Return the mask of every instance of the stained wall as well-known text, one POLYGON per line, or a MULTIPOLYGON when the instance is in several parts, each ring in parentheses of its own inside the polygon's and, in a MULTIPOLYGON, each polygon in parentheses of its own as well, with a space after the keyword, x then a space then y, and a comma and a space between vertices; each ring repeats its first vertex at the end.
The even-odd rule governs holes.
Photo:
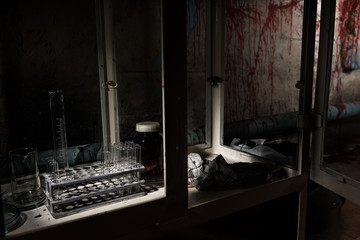
MULTIPOLYGON (((95 6, 93 1, 63 1, 59 3, 44 1, 18 1, 1 1, 0 15, 0 157, 4 163, 8 151, 15 147, 35 146, 41 149, 52 149, 52 139, 48 100, 48 90, 61 88, 65 89, 67 127, 70 146, 102 141, 102 137, 98 71, 102 66, 98 65, 96 31, 95 6)), ((229 122, 295 111, 297 110, 298 91, 295 86, 300 74, 303 1, 297 0, 248 1, 240 0, 225 1, 226 6, 225 73, 225 121, 229 122)), ((114 1, 114 23, 116 75, 120 85, 118 98, 119 102, 121 137, 129 137, 133 135, 136 122, 147 120, 162 121, 161 44, 160 28, 161 20, 160 1, 114 1)), ((358 40, 359 14, 357 0, 342 0, 337 3, 337 23, 335 31, 331 92, 330 104, 354 101, 359 100, 358 61, 358 40)), ((188 45, 187 52, 188 86, 188 102, 188 124, 189 128, 196 127, 205 128, 205 93, 207 58, 206 50, 210 46, 206 39, 207 9, 207 1, 195 0, 187 0, 188 5, 187 28, 188 45)), ((319 27, 320 11, 318 11, 317 27, 319 27)))

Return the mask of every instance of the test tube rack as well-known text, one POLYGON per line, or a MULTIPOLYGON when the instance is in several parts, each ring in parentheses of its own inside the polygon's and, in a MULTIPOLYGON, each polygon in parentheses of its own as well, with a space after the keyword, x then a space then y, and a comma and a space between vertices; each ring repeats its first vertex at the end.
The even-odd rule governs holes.
POLYGON ((54 218, 64 217, 93 207, 144 195, 147 194, 141 190, 141 186, 145 181, 140 178, 140 173, 145 167, 140 163, 135 163, 124 168, 119 168, 109 165, 105 166, 100 163, 91 164, 78 166, 60 171, 56 174, 52 173, 51 174, 45 173, 43 175, 45 183, 45 192, 47 197, 46 206, 54 218))

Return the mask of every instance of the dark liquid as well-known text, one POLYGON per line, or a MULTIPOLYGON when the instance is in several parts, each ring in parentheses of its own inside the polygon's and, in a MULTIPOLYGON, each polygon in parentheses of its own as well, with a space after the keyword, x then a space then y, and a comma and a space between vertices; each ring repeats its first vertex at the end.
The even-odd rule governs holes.
POLYGON ((145 168, 142 173, 146 175, 149 174, 162 174, 163 170, 162 143, 162 137, 158 133, 154 132, 137 132, 135 138, 135 142, 141 146, 141 162, 145 168))

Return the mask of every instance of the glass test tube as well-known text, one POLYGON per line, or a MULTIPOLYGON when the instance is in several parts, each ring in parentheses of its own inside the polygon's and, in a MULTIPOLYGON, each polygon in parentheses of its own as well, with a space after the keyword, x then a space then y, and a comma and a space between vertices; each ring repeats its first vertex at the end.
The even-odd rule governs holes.
POLYGON ((135 144, 135 151, 136 161, 137 165, 139 163, 141 163, 141 146, 139 144, 135 144))
POLYGON ((53 178, 54 182, 57 182, 58 178, 59 172, 58 162, 52 157, 50 157, 46 159, 47 165, 47 173, 53 178))
POLYGON ((124 145, 122 144, 120 147, 119 151, 120 151, 118 162, 118 165, 120 169, 122 169, 126 167, 125 164, 126 153, 125 149, 126 149, 124 145))
POLYGON ((102 172, 104 173, 108 173, 109 171, 109 166, 111 159, 111 152, 109 151, 103 151, 103 156, 101 164, 102 172))

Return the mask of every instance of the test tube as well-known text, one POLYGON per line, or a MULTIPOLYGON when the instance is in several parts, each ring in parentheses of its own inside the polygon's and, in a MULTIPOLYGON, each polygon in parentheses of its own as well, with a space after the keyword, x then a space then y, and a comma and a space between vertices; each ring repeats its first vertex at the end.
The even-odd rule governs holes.
POLYGON ((135 157, 137 168, 139 165, 140 162, 141 164, 141 146, 139 144, 135 144, 135 157))
POLYGON ((121 166, 121 145, 119 144, 117 144, 115 150, 115 155, 114 164, 116 169, 119 170, 121 166))
POLYGON ((122 144, 120 148, 119 162, 119 166, 122 171, 125 167, 126 169, 126 146, 122 144))
POLYGON ((52 177, 53 178, 53 182, 57 182, 58 181, 59 169, 58 162, 52 157, 50 157, 46 159, 47 163, 47 171, 48 175, 52 177))
POLYGON ((116 143, 112 144, 111 143, 110 150, 111 156, 110 160, 108 164, 110 170, 113 171, 114 171, 116 167, 116 163, 118 156, 118 147, 116 143))
POLYGON ((131 168, 135 168, 136 164, 136 157, 135 146, 134 142, 130 141, 132 142, 128 142, 129 149, 130 153, 129 160, 130 166, 131 168))
POLYGON ((103 151, 102 165, 102 169, 103 173, 105 173, 109 171, 109 164, 111 160, 111 152, 109 151, 103 151))
POLYGON ((126 164, 127 168, 131 169, 132 167, 132 149, 130 145, 128 144, 126 147, 126 164))

